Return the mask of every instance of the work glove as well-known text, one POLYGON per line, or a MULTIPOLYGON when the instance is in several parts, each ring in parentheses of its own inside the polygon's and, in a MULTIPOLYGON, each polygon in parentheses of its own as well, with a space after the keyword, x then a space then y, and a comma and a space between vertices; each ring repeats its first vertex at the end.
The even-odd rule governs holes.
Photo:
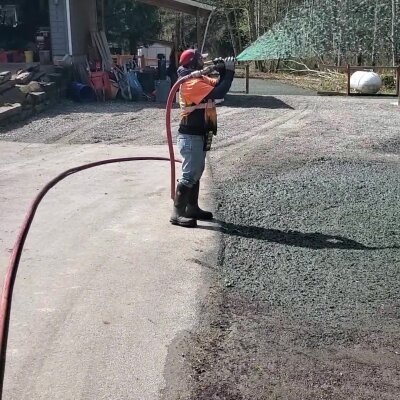
POLYGON ((215 59, 214 58, 213 62, 215 66, 215 70, 218 70, 216 71, 221 72, 225 70, 225 64, 223 58, 220 57, 215 59))
POLYGON ((228 57, 224 59, 224 62, 226 70, 233 71, 235 71, 235 67, 236 61, 234 57, 228 57))

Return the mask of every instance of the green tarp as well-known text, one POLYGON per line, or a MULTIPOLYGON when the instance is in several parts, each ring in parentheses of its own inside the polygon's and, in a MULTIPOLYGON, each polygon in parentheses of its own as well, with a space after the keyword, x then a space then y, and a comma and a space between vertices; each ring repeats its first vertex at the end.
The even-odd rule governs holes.
POLYGON ((274 31, 269 31, 260 37, 252 44, 243 51, 237 58, 238 61, 249 61, 268 60, 272 60, 281 58, 300 57, 304 55, 300 54, 295 50, 297 46, 294 46, 293 39, 289 38, 287 32, 276 30, 274 31))

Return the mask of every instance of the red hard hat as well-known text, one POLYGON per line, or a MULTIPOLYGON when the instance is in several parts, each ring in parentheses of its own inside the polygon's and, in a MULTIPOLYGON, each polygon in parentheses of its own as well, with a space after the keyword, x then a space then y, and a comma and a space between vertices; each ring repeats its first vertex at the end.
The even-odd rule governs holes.
POLYGON ((187 66, 191 64, 196 58, 200 59, 204 57, 203 56, 198 50, 193 49, 184 50, 180 57, 179 61, 179 65, 182 66, 187 66))

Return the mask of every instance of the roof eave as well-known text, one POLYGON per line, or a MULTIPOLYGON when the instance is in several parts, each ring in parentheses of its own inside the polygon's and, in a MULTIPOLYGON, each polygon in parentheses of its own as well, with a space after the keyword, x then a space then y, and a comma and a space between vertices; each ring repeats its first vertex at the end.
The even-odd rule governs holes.
POLYGON ((140 2, 151 5, 164 8, 170 9, 192 15, 197 15, 198 12, 200 16, 207 17, 215 10, 215 7, 192 0, 139 0, 140 2))

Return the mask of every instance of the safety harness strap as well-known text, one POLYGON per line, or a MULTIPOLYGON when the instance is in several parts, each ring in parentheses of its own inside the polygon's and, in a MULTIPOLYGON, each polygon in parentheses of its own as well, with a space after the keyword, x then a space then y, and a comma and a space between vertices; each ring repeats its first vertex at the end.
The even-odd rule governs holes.
POLYGON ((208 103, 200 103, 197 105, 192 106, 184 107, 181 109, 186 113, 191 113, 196 110, 201 109, 205 109, 214 108, 216 105, 214 100, 209 99, 207 102, 208 103))

